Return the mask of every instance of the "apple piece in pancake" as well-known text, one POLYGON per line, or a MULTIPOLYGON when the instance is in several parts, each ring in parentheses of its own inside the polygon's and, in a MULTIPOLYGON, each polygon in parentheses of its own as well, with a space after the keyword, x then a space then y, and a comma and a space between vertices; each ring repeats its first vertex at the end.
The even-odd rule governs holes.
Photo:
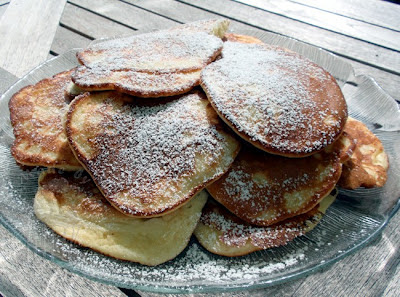
POLYGON ((203 191, 199 193, 187 204, 175 211, 162 217, 147 219, 129 217, 123 214, 110 205, 87 174, 78 175, 71 173, 60 173, 52 169, 41 173, 39 180, 39 187, 34 202, 35 215, 58 234, 65 238, 85 247, 88 247, 103 254, 116 258, 153 266, 163 263, 176 257, 187 245, 201 215, 201 211, 207 200, 207 194, 203 191))
POLYGON ((87 93, 79 97, 71 104, 67 119, 66 129, 70 144, 78 159, 89 173, 108 201, 123 213, 138 217, 150 217, 164 215, 189 201, 196 193, 221 176, 229 169, 240 148, 240 144, 233 133, 222 122, 201 90, 196 90, 185 95, 149 100, 112 92, 87 93))
POLYGON ((220 117, 241 137, 255 146, 267 152, 288 157, 303 157, 316 153, 335 141, 340 136, 347 118, 347 106, 342 93, 334 78, 326 71, 311 61, 289 50, 265 44, 250 44, 226 41, 222 53, 222 58, 210 64, 202 71, 200 84, 220 117))
POLYGON ((389 164, 388 157, 381 142, 366 125, 359 121, 349 117, 345 126, 344 131, 356 140, 355 150, 348 161, 344 163, 341 177, 338 183, 339 186, 349 189, 355 189, 359 187, 371 188, 376 187, 382 187, 386 183, 389 164))
POLYGON ((121 92, 143 97, 157 97, 177 95, 188 91, 199 84, 200 70, 213 61, 220 54, 223 44, 221 39, 213 35, 198 31, 182 30, 164 30, 122 38, 113 39, 95 44, 77 53, 77 58, 82 65, 73 76, 74 83, 83 89, 94 90, 114 89, 121 92))
POLYGON ((270 226, 261 227, 251 225, 235 216, 219 204, 211 200, 208 201, 202 212, 202 215, 194 233, 201 245, 209 251, 215 254, 232 257, 245 255, 256 251, 285 245, 297 237, 301 236, 310 231, 317 225, 324 215, 327 208, 332 204, 335 199, 333 195, 328 195, 316 206, 306 213, 285 220, 270 226))
MULTIPOLYGON (((348 152, 353 145, 351 139, 345 141, 339 140, 322 151, 311 156, 303 158, 288 158, 266 153, 249 145, 243 146, 240 152, 228 172, 215 182, 206 188, 212 197, 241 219, 251 224, 262 226, 267 226, 307 212, 313 208, 327 195, 332 191, 340 177, 343 162, 348 156, 348 152)), ((341 138, 347 138, 344 134, 341 138)))
POLYGON ((11 153, 17 162, 23 165, 30 166, 37 166, 52 167, 67 170, 78 170, 82 168, 80 164, 76 159, 69 146, 64 127, 65 115, 68 109, 70 99, 64 95, 67 87, 71 81, 71 75, 74 70, 70 70, 58 74, 50 78, 43 79, 34 85, 30 85, 23 88, 11 97, 9 104, 11 124, 13 128, 15 139, 11 149, 11 153))
POLYGON ((257 38, 252 36, 246 35, 237 34, 233 33, 225 33, 224 37, 223 38, 224 41, 238 42, 243 43, 252 43, 263 44, 264 42, 257 38))

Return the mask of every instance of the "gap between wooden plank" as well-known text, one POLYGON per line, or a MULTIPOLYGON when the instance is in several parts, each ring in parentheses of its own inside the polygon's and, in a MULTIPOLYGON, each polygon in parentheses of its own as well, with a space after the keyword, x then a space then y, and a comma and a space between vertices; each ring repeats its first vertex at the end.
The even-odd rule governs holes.
POLYGON ((233 0, 236 2, 240 3, 289 18, 298 21, 353 38, 390 49, 397 51, 400 51, 400 32, 395 31, 366 23, 328 12, 311 7, 285 0, 233 0))
POLYGON ((151 30, 174 26, 177 23, 158 15, 149 12, 131 5, 124 2, 108 0, 70 0, 69 2, 105 17, 106 17, 132 28, 143 30, 151 30))
POLYGON ((80 7, 69 3, 67 3, 64 10, 60 23, 62 25, 70 30, 90 39, 95 39, 126 35, 132 34, 135 30, 129 27, 120 24, 113 21, 108 18, 104 17, 80 7), (79 22, 75 21, 79 18, 79 22))
POLYGON ((59 0, 49 1, 43 0, 39 1, 19 0, 14 0, 8 6, 1 19, 0 28, 0 36, 2 36, 2 45, 0 48, 0 55, 1 59, 0 66, 15 75, 20 77, 28 71, 47 59, 47 56, 57 28, 66 0, 59 0))
POLYGON ((179 0, 180 2, 212 12, 219 15, 233 19, 251 26, 293 38, 324 49, 353 60, 399 75, 400 73, 400 55, 396 52, 390 50, 335 33, 330 32, 325 30, 283 17, 238 3, 226 0, 215 1, 213 0, 190 0, 192 1, 179 0))

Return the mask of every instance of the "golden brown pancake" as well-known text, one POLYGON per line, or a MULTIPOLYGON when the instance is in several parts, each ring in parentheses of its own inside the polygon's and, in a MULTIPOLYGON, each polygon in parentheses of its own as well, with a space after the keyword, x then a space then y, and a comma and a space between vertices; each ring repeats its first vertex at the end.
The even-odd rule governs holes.
POLYGON ((225 33, 224 37, 223 38, 224 41, 238 42, 243 43, 263 44, 263 42, 259 39, 255 37, 247 35, 243 35, 232 33, 225 33))
POLYGON ((368 129, 366 125, 359 121, 349 117, 345 126, 344 131, 356 140, 356 145, 353 153, 348 161, 344 163, 342 174, 340 179, 338 185, 344 188, 353 189, 360 187, 370 188, 375 187, 383 187, 387 179, 387 173, 389 166, 388 157, 380 140, 368 129))
POLYGON ((11 122, 15 138, 11 151, 12 155, 18 163, 29 166, 38 166, 53 167, 68 170, 77 170, 82 168, 70 149, 64 129, 64 117, 68 107, 69 99, 65 97, 65 89, 71 81, 72 69, 58 74, 50 78, 44 79, 34 85, 24 87, 11 98, 9 105, 11 122))
POLYGON ((347 106, 341 91, 334 78, 327 72, 311 61, 291 51, 281 48, 264 44, 248 44, 226 41, 224 45, 221 59, 207 66, 201 73, 201 84, 213 106, 222 119, 241 137, 255 146, 267 152, 289 157, 304 157, 319 151, 336 140, 342 131, 347 117, 347 106))
POLYGON ((111 71, 106 74, 95 69, 89 68, 85 66, 79 66, 73 76, 76 85, 88 91, 115 90, 123 93, 141 97, 160 97, 181 94, 188 92, 195 86, 199 84, 200 74, 200 70, 185 72, 161 73, 151 73, 132 71, 111 71))
POLYGON ((206 33, 187 30, 166 30, 111 40, 95 44, 82 51, 77 53, 77 58, 82 65, 73 76, 74 83, 81 88, 89 90, 117 90, 124 93, 142 97, 158 97, 182 94, 190 90, 199 83, 200 70, 210 63, 220 54, 223 43, 220 38, 206 33))
POLYGON ((212 253, 224 256, 242 256, 256 251, 285 245, 293 239, 310 231, 318 224, 326 210, 333 202, 334 196, 328 195, 316 207, 304 214, 291 218, 270 226, 263 227, 251 225, 233 215, 222 206, 210 200, 203 209, 202 215, 194 233, 202 246, 212 253))
POLYGON ((108 201, 123 213, 138 217, 151 217, 165 214, 181 206, 207 185, 217 179, 228 170, 239 150, 240 144, 235 138, 232 132, 223 125, 204 94, 200 89, 177 97, 149 100, 129 96, 114 92, 88 93, 75 99, 69 110, 66 128, 69 142, 78 159, 88 171, 108 201))
POLYGON ((243 147, 229 171, 218 180, 206 188, 211 196, 223 205, 234 214, 243 220, 254 225, 267 226, 309 211, 313 208, 327 195, 332 191, 340 177, 343 159, 351 147, 351 140, 336 142, 324 150, 309 157, 293 159, 266 153, 248 145, 243 147))
POLYGON ((34 201, 34 210, 37 217, 57 233, 69 240, 109 256, 120 259, 136 262, 147 265, 157 265, 174 258, 185 248, 200 217, 202 208, 207 200, 206 192, 201 192, 187 204, 176 211, 162 217, 149 219, 132 218, 119 212, 106 201, 91 179, 89 175, 84 174, 80 176, 72 173, 57 173, 54 169, 41 173, 39 180, 39 188, 34 201))

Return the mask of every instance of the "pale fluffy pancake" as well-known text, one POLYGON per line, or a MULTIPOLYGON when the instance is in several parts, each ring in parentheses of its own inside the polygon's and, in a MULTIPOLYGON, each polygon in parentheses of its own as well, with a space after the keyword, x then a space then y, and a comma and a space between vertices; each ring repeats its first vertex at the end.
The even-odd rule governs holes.
POLYGON ((342 152, 349 150, 351 145, 344 145, 342 141, 338 141, 324 150, 311 156, 303 158, 288 158, 270 154, 249 146, 244 146, 234 162, 230 170, 221 178, 206 188, 212 197, 222 204, 230 211, 245 221, 260 226, 267 226, 297 215, 307 212, 313 208, 327 195, 332 191, 340 177, 342 165, 343 156, 348 154, 342 152))
POLYGON ((304 214, 291 218, 270 226, 263 227, 253 226, 236 217, 220 205, 210 200, 204 208, 200 221, 195 230, 194 233, 202 246, 212 253, 225 256, 238 256, 245 255, 260 250, 281 246, 286 244, 295 238, 304 234, 312 230, 319 222, 322 218, 327 208, 331 205, 336 197, 329 195, 322 200, 320 204, 308 212, 304 214))
POLYGON ((109 256, 120 259, 136 262, 147 265, 157 265, 174 258, 185 248, 200 217, 202 208, 207 200, 206 192, 201 192, 187 204, 174 212, 159 218, 145 219, 134 218, 126 216, 111 206, 104 198, 88 175, 77 176, 71 173, 58 173, 54 170, 50 170, 41 174, 39 178, 39 188, 34 201, 34 209, 36 216, 58 234, 74 242, 109 256))
POLYGON ((213 106, 224 121, 239 135, 244 139, 257 147, 271 153, 291 157, 303 157, 319 151, 336 140, 342 131, 347 117, 347 106, 340 89, 335 80, 330 74, 314 63, 298 54, 285 49, 264 44, 249 44, 226 41, 222 53, 222 58, 206 67, 201 74, 201 84, 213 106))
POLYGON ((204 94, 199 89, 190 93, 176 97, 148 100, 129 96, 114 92, 88 93, 75 99, 69 110, 66 128, 69 141, 74 153, 90 174, 103 194, 114 206, 127 215, 149 217, 165 214, 189 201, 195 194, 228 170, 239 150, 240 145, 232 133, 223 125, 204 94))
POLYGON ((380 140, 369 130, 365 124, 352 118, 349 118, 343 130, 356 140, 356 145, 353 153, 348 161, 344 163, 342 175, 338 183, 342 188, 353 189, 360 187, 372 188, 373 187, 382 187, 385 183, 387 179, 387 173, 389 166, 388 157, 380 140))
POLYGON ((18 163, 29 166, 38 166, 53 167, 68 170, 77 170, 82 168, 70 149, 64 129, 65 114, 68 108, 69 100, 65 95, 65 90, 71 81, 71 76, 73 69, 56 75, 51 78, 44 79, 34 85, 26 86, 14 95, 9 102, 10 116, 15 138, 13 145, 11 149, 11 153, 18 163))
POLYGON ((155 32, 101 42, 93 45, 82 51, 77 53, 77 58, 82 65, 73 76, 74 83, 83 89, 94 90, 115 90, 137 96, 144 97, 156 97, 176 95, 187 92, 199 83, 200 70, 210 63, 220 54, 223 43, 220 38, 206 33, 187 30, 164 30, 155 32))

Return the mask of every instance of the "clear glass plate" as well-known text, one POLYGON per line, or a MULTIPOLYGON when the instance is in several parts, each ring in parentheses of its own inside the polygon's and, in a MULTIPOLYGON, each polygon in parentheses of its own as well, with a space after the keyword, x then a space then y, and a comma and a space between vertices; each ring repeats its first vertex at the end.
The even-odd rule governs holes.
POLYGON ((29 172, 21 170, 10 155, 10 148, 13 138, 9 117, 8 102, 11 96, 22 87, 78 65, 75 56, 76 50, 72 50, 48 61, 33 70, 9 89, 0 99, 0 222, 13 234, 36 253, 73 272, 101 282, 121 287, 166 293, 183 292, 214 292, 248 288, 257 288, 284 282, 309 274, 337 261, 371 241, 383 228, 399 208, 400 186, 399 182, 400 170, 400 113, 397 103, 376 84, 373 79, 363 76, 355 76, 351 65, 337 57, 322 50, 297 41, 269 33, 260 35, 250 31, 241 33, 257 36, 266 42, 287 47, 310 58, 332 73, 337 79, 342 88, 349 106, 350 115, 364 122, 382 141, 390 159, 390 166, 387 184, 381 189, 360 189, 353 191, 340 190, 338 198, 317 227, 305 236, 298 238, 286 246, 258 252, 243 257, 229 258, 213 255, 206 251, 193 239, 183 253, 175 259, 157 267, 148 267, 133 263, 116 260, 78 246, 65 240, 50 230, 33 215, 33 199, 37 189, 37 179, 41 169, 35 169, 29 172))

